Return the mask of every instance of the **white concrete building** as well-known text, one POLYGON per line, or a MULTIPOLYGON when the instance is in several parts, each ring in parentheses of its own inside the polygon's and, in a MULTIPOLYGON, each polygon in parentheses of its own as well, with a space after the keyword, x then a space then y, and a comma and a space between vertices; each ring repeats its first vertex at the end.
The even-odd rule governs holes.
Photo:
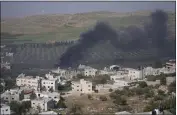
POLYGON ((42 111, 48 111, 48 109, 53 108, 54 108, 54 101, 52 99, 46 98, 36 98, 35 100, 31 100, 31 107, 37 110, 39 107, 42 113, 42 111))
POLYGON ((12 89, 5 91, 2 95, 1 93, 1 98, 5 101, 9 102, 10 103, 12 101, 19 101, 23 99, 24 99, 24 91, 19 89, 12 89))
POLYGON ((110 77, 111 80, 113 80, 114 82, 119 82, 119 80, 124 79, 128 77, 128 74, 123 72, 123 71, 117 72, 116 74, 112 75, 110 77), (118 81, 117 81, 118 80, 118 81))
POLYGON ((176 60, 168 60, 170 61, 166 62, 166 68, 170 69, 176 72, 176 60))
POLYGON ((131 80, 142 79, 143 77, 142 71, 140 70, 129 68, 124 68, 126 74, 127 72, 129 80, 131 80))
POLYGON ((10 115, 11 113, 10 108, 11 107, 5 104, 0 104, 0 111, 1 111, 0 115, 10 115))
POLYGON ((129 86, 128 83, 130 83, 123 80, 119 80, 119 81, 113 84, 103 84, 105 85, 102 84, 96 85, 95 89, 99 91, 100 92, 109 92, 109 89, 114 89, 112 90, 121 89, 125 86, 129 86))
POLYGON ((65 76, 66 74, 66 70, 62 69, 61 70, 59 66, 58 68, 51 71, 54 73, 56 73, 61 76, 65 76))
POLYGON ((91 69, 92 67, 84 65, 81 65, 81 63, 78 67, 78 69, 84 70, 85 69, 91 69))
POLYGON ((87 76, 95 76, 97 71, 97 69, 91 68, 87 69, 84 69, 84 75, 87 76))
POLYGON ((121 69, 121 67, 117 65, 111 65, 110 68, 110 70, 117 71, 121 69))
POLYGON ((173 82, 176 81, 176 77, 166 77, 166 84, 169 85, 173 82))
POLYGON ((58 88, 58 79, 50 79, 52 80, 46 79, 42 79, 41 82, 41 87, 45 87, 48 92, 50 88, 53 88, 53 91, 56 91, 58 88))
POLYGON ((42 112, 38 114, 40 115, 57 115, 59 114, 53 111, 45 111, 47 112, 42 112))
POLYGON ((36 91, 35 93, 38 99, 39 98, 47 98, 52 99, 58 102, 60 98, 60 94, 57 92, 51 92, 53 93, 47 92, 40 92, 36 91))
POLYGON ((92 89, 92 82, 86 81, 83 79, 81 79, 80 82, 72 82, 72 93, 76 94, 87 93, 92 93, 93 92, 92 89))
POLYGON ((16 85, 19 86, 27 86, 32 88, 36 90, 39 88, 40 82, 39 84, 40 78, 38 75, 35 79, 33 76, 24 76, 26 75, 22 73, 22 74, 19 75, 16 79, 16 85))

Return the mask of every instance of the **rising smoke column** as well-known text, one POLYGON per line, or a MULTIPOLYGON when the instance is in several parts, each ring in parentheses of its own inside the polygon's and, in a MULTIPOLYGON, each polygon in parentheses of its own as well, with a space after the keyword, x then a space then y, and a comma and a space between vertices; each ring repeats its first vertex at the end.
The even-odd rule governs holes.
POLYGON ((154 44, 155 45, 159 48, 163 48, 163 47, 165 44, 166 39, 167 35, 167 25, 168 17, 167 13, 163 12, 165 11, 159 10, 157 10, 151 14, 152 26, 152 40, 154 44))
POLYGON ((111 42, 114 46, 119 46, 117 45, 118 41, 118 35, 116 31, 110 27, 107 23, 103 22, 98 22, 94 28, 94 29, 88 31, 82 34, 81 33, 80 39, 77 44, 71 47, 64 53, 60 59, 60 63, 59 66, 64 67, 73 66, 73 63, 76 63, 82 59, 83 57, 82 53, 87 51, 87 49, 92 47, 98 43, 98 42, 106 40, 110 40, 111 42))
POLYGON ((133 50, 145 48, 152 47, 152 46, 151 42, 149 47, 149 43, 148 45, 149 40, 153 42, 153 47, 157 47, 161 50, 164 46, 166 42, 167 32, 167 23, 168 17, 166 13, 160 10, 157 10, 151 14, 151 20, 152 20, 150 24, 144 25, 144 28, 140 28, 135 26, 130 26, 124 29, 125 30, 120 30, 119 32, 113 29, 106 23, 102 22, 98 22, 94 28, 94 29, 88 31, 82 34, 81 34, 79 42, 75 45, 71 47, 64 53, 60 59, 60 61, 59 66, 64 67, 73 66, 73 63, 78 64, 78 63, 83 57, 83 52, 87 52, 87 49, 92 47, 101 41, 109 40, 114 47, 124 50, 127 49, 126 51, 133 51, 133 50), (128 37, 129 39, 126 38, 128 37))

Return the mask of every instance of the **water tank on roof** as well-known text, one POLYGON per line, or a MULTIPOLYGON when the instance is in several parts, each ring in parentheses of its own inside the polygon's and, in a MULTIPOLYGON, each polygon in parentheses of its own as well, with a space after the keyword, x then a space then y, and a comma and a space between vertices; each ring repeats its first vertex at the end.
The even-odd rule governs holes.
POLYGON ((120 66, 116 65, 112 65, 111 67, 110 65, 110 70, 120 71, 118 70, 120 70, 120 66))

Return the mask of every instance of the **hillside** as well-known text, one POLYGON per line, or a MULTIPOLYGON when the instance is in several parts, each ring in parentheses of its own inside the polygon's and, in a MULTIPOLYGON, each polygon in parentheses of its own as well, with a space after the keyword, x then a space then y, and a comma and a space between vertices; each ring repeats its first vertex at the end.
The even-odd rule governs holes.
MULTIPOLYGON (((10 19, 1 21, 1 33, 17 34, 21 34, 22 35, 15 38, 17 39, 9 39, 8 40, 15 41, 14 43, 39 42, 46 42, 51 40, 56 41, 77 40, 82 32, 84 32, 91 28, 99 21, 105 21, 107 22, 115 28, 118 29, 122 27, 126 27, 132 25, 136 25, 141 27, 144 23, 146 23, 150 20, 149 15, 152 12, 148 11, 141 11, 129 13, 104 12, 102 11, 100 12, 94 12, 75 14, 58 14, 44 15, 40 15, 30 16, 22 18, 10 19)), ((169 17, 168 24, 168 29, 170 33, 170 37, 173 38, 175 34, 176 21, 175 20, 175 13, 171 12, 168 12, 169 17)), ((2 42, 7 40, 7 39, 3 38, 2 42)))

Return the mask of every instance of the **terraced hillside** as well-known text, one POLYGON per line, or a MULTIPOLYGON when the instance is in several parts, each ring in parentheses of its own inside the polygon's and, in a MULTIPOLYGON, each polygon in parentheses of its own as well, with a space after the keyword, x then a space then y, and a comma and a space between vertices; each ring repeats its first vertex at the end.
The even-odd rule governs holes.
MULTIPOLYGON (((122 27, 126 27, 132 25, 142 26, 143 24, 148 22, 151 19, 148 17, 151 12, 149 11, 143 11, 139 12, 122 13, 108 12, 94 12, 75 14, 67 14, 45 15, 39 15, 26 17, 18 19, 12 19, 6 20, 1 22, 1 33, 17 34, 21 34, 21 36, 18 36, 17 39, 3 39, 0 41, 17 41, 13 43, 32 43, 36 42, 41 43, 39 42, 56 41, 77 40, 79 39, 81 33, 82 33, 93 27, 93 25, 95 25, 97 21, 105 21, 109 23, 116 29, 118 29, 122 27)), ((170 33, 169 37, 174 38, 175 32, 176 23, 175 17, 176 17, 174 12, 168 12, 169 17, 168 24, 168 29, 170 33)))
MULTIPOLYGON (((142 41, 146 40, 147 36, 145 37, 139 34, 143 33, 140 28, 135 27, 143 27, 146 22, 147 24, 150 20, 149 12, 122 13, 102 12, 92 12, 88 13, 69 15, 52 15, 34 16, 26 17, 21 19, 17 19, 9 20, 1 22, 2 32, 8 33, 3 36, 0 43, 7 43, 16 45, 14 57, 13 62, 13 68, 19 68, 21 65, 21 68, 52 68, 56 64, 58 64, 60 57, 61 59, 62 54, 66 52, 68 48, 73 44, 62 43, 66 45, 45 44, 44 42, 53 41, 59 42, 64 41, 78 40, 81 34, 91 28, 95 25, 97 21, 105 21, 109 23, 115 30, 124 30, 122 31, 118 31, 119 36, 120 44, 111 44, 115 42, 110 43, 109 36, 96 35, 90 36, 101 39, 106 37, 107 41, 99 42, 85 50, 82 51, 83 57, 79 62, 75 63, 76 61, 72 61, 73 63, 78 64, 82 63, 83 64, 93 65, 103 67, 107 64, 115 64, 115 63, 124 65, 126 63, 134 62, 134 63, 142 61, 143 62, 148 62, 153 61, 156 59, 165 58, 169 55, 174 55, 175 49, 174 50, 175 43, 173 40, 169 40, 170 42, 166 48, 167 51, 161 50, 164 55, 162 56, 158 54, 159 50, 157 47, 152 47, 140 48, 143 46, 142 41), (123 38, 136 38, 142 38, 141 42, 135 41, 127 41, 123 38), (139 48, 125 51, 126 47, 130 47, 128 48, 131 49, 130 45, 135 46, 142 46, 139 48), (129 28, 125 28, 128 26, 129 28), (171 48, 171 44, 173 45, 171 48), (23 44, 28 43, 30 44, 23 44), (133 28, 130 27, 133 26, 133 28)), ((175 39, 175 13, 168 13, 169 18, 168 23, 168 38, 175 39)), ((74 53, 69 56, 73 57, 72 56, 78 53, 74 53)), ((99 32, 99 28, 98 31, 95 32, 99 32)))

